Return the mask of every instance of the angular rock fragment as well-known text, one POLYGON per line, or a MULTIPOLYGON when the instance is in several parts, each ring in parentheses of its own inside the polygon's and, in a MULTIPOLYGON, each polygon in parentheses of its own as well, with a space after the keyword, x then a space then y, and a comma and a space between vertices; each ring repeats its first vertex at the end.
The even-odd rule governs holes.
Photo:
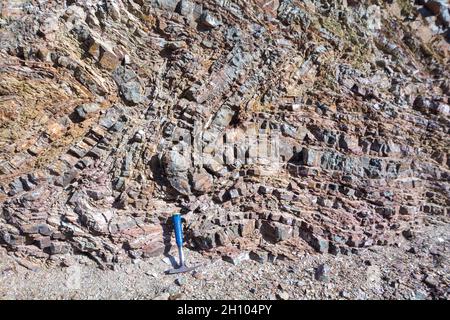
POLYGON ((140 103, 143 99, 141 86, 138 82, 134 81, 131 81, 120 85, 120 91, 122 95, 122 96, 127 103, 136 104, 140 103))
POLYGON ((204 11, 200 17, 200 22, 205 26, 210 28, 214 28, 219 26, 220 25, 220 21, 212 14, 210 12, 204 11))
POLYGON ((91 114, 94 113, 99 110, 99 105, 95 103, 87 103, 89 104, 84 104, 77 107, 76 106, 75 112, 79 119, 84 120, 91 114))

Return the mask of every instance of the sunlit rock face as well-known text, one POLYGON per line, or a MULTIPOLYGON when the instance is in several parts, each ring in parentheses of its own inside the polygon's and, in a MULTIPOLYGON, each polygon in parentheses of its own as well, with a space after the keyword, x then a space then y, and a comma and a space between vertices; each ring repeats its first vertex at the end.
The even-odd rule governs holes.
POLYGON ((143 258, 161 254, 169 246, 171 234, 170 215, 180 211, 186 219, 187 244, 196 249, 213 251, 226 245, 285 253, 284 244, 335 254, 346 254, 361 247, 393 244, 431 215, 449 218, 449 152, 448 9, 443 1, 426 1, 423 7, 404 1, 379 4, 374 1, 343 1, 331 4, 327 1, 108 1, 2 1, 0 7, 0 244, 16 255, 56 260, 70 254, 86 254, 105 267, 127 258, 143 258))

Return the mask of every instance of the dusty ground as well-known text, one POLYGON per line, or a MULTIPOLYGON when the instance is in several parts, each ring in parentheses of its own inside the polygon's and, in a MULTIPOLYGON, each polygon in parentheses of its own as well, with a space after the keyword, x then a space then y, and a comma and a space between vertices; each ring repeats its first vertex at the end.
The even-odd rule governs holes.
POLYGON ((449 225, 439 221, 431 221, 409 240, 405 239, 397 246, 362 249, 355 253, 347 255, 305 255, 300 253, 297 261, 278 261, 261 264, 251 260, 246 260, 236 266, 223 260, 206 258, 194 251, 187 251, 187 258, 189 262, 205 263, 198 271, 179 276, 164 275, 164 271, 170 268, 170 259, 160 257, 118 266, 115 270, 100 270, 88 258, 81 256, 70 262, 70 266, 41 266, 37 269, 1 251, 0 256, 0 299, 188 299, 448 299, 450 290, 449 285, 449 225), (325 264, 325 273, 320 276, 317 271, 321 264, 325 264))

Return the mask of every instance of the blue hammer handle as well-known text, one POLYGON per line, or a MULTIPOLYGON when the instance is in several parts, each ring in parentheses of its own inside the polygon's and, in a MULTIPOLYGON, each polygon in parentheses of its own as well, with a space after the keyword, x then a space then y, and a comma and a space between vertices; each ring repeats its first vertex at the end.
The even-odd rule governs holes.
POLYGON ((181 221, 181 215, 178 213, 172 216, 175 232, 176 243, 179 248, 183 246, 183 235, 181 221))

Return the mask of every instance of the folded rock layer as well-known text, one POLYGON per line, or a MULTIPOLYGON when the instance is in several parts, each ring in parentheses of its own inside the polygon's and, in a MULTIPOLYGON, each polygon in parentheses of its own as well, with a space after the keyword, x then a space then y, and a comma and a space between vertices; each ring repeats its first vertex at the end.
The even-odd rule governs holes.
POLYGON ((172 235, 169 216, 174 212, 184 213, 188 245, 199 250, 251 249, 255 260, 268 255, 289 254, 283 244, 289 243, 322 252, 345 254, 360 247, 394 244, 399 237, 408 237, 429 214, 449 218, 449 134, 448 5, 443 1, 423 1, 423 6, 411 1, 326 1, 264 0, 242 1, 216 0, 120 0, 86 1, 3 1, 0 7, 0 244, 12 254, 43 259, 53 259, 83 252, 104 267, 124 259, 160 255, 169 247, 172 235))

